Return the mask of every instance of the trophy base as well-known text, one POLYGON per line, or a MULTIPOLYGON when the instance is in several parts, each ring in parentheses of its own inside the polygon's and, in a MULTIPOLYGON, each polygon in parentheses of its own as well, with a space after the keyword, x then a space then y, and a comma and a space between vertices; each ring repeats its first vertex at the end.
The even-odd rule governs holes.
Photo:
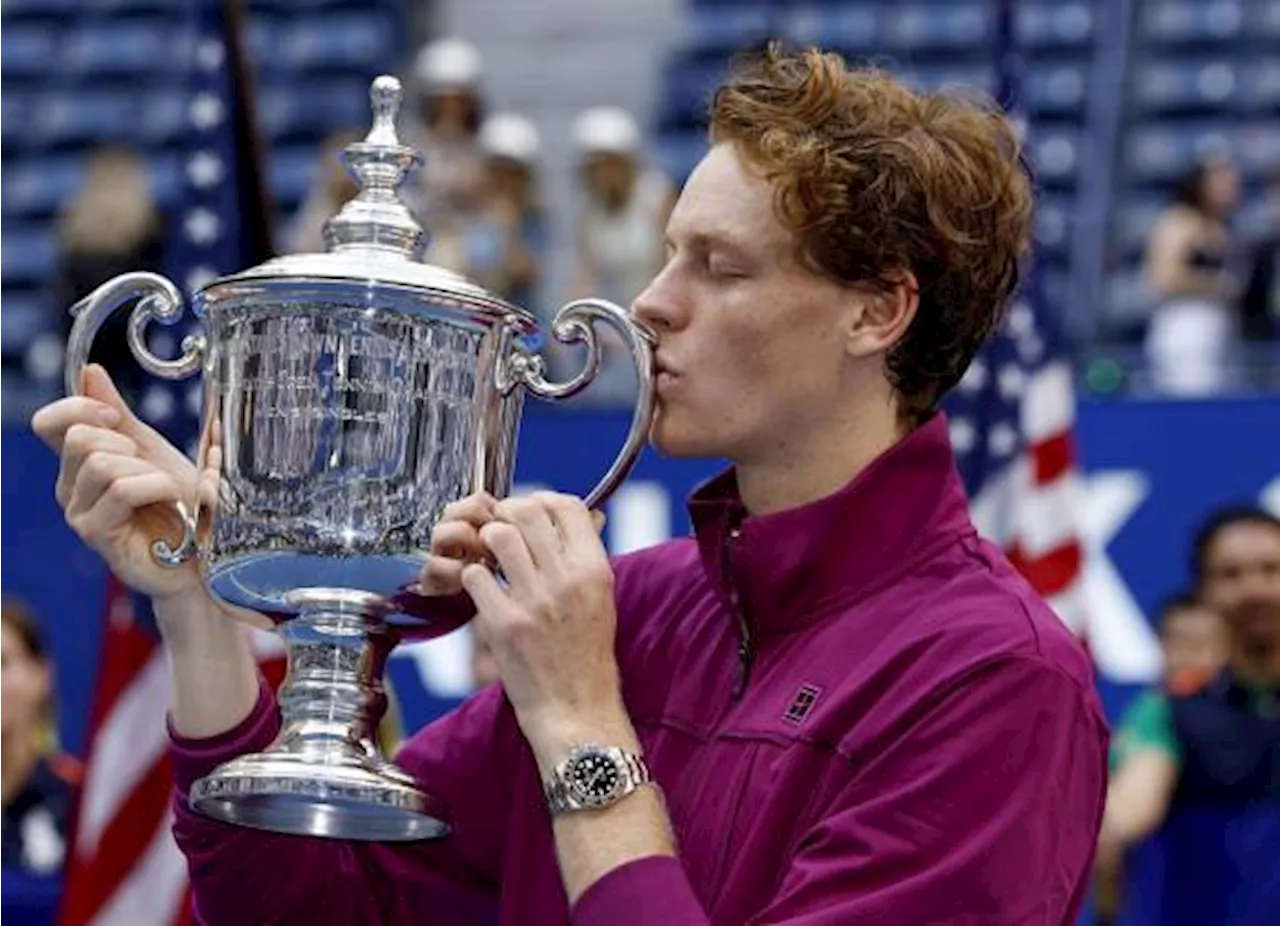
POLYGON ((411 778, 386 762, 352 754, 331 758, 328 763, 318 765, 314 756, 306 758, 295 754, 269 752, 243 756, 222 765, 192 785, 189 802, 193 811, 223 822, 280 833, 364 841, 420 841, 445 836, 450 828, 438 803, 419 790, 411 778))

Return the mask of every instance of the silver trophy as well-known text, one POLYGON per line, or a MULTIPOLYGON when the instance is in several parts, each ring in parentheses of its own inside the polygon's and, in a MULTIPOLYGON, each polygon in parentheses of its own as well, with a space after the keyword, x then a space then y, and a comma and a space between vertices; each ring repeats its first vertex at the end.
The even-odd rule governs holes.
POLYGON ((586 368, 567 383, 550 382, 528 339, 538 329, 534 316, 446 270, 421 263, 428 237, 399 197, 399 188, 422 156, 399 142, 394 125, 402 94, 398 80, 383 75, 372 83, 373 126, 366 139, 347 148, 344 159, 361 190, 325 227, 327 253, 286 256, 200 286, 191 303, 205 333, 185 338, 178 359, 160 360, 145 345, 150 322, 174 323, 182 315, 183 297, 170 281, 151 273, 129 273, 109 281, 76 306, 66 357, 66 389, 76 393, 95 332, 116 308, 136 300, 127 328, 131 350, 146 371, 169 380, 203 373, 203 411, 196 497, 178 508, 182 537, 157 538, 151 551, 159 562, 177 567, 194 557, 211 593, 223 603, 269 616, 288 644, 289 672, 278 697, 284 726, 270 749, 225 763, 191 788, 191 807, 219 820, 284 833, 366 840, 415 840, 440 836, 449 829, 441 807, 380 753, 374 737, 387 703, 381 676, 390 650, 399 640, 447 634, 472 616, 465 602, 416 594, 434 526, 447 504, 479 490, 501 497, 510 491, 524 393, 552 400, 573 396, 589 384, 600 366, 599 321, 613 327, 628 345, 639 379, 639 396, 623 449, 585 502, 595 507, 620 484, 646 442, 653 409, 652 339, 622 307, 590 298, 562 307, 550 328, 557 340, 585 344, 586 368))

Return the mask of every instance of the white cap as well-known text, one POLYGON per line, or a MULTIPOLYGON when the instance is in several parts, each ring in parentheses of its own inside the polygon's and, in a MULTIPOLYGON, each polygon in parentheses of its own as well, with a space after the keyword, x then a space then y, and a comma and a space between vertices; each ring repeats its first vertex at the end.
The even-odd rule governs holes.
POLYGON ((479 132, 478 143, 483 153, 489 156, 505 158, 531 167, 535 165, 540 155, 540 137, 535 125, 529 118, 516 113, 505 112, 493 114, 485 120, 479 132))
POLYGON ((626 111, 617 107, 599 107, 585 110, 575 121, 573 132, 574 143, 581 155, 612 154, 632 155, 637 152, 640 142, 640 130, 634 118, 626 111))
POLYGON ((463 39, 457 38, 446 38, 430 42, 423 46, 415 60, 413 70, 414 76, 421 87, 428 93, 442 93, 473 90, 478 86, 481 73, 481 57, 475 46, 463 39))

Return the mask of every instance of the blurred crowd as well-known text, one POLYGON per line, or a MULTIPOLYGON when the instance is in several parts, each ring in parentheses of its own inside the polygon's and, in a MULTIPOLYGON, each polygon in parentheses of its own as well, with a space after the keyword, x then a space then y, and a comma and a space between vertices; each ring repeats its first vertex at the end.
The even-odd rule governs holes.
MULTIPOLYGON (((676 192, 666 175, 647 160, 643 134, 637 119, 623 108, 604 106, 581 111, 572 128, 576 188, 571 270, 567 291, 552 292, 545 273, 550 245, 548 209, 542 197, 543 144, 537 124, 519 112, 489 111, 483 88, 483 64, 476 47, 462 39, 431 40, 417 54, 403 80, 406 92, 399 125, 401 140, 423 153, 424 165, 410 175, 402 194, 431 238, 425 261, 459 273, 538 317, 545 329, 558 305, 590 295, 628 307, 664 261, 663 232, 676 192)), ((64 339, 71 319, 63 310, 112 277, 127 270, 162 270, 165 223, 148 188, 145 159, 121 145, 108 145, 93 152, 81 191, 64 205, 58 227, 59 262, 52 288, 64 339)), ((359 191, 340 154, 347 145, 363 137, 368 126, 352 126, 334 132, 322 148, 309 194, 283 227, 276 248, 281 254, 324 251, 324 223, 359 191)), ((628 352, 613 333, 602 336, 604 365, 584 400, 608 404, 630 404, 636 387, 628 352)), ((118 312, 95 342, 93 360, 104 363, 130 399, 136 398, 143 377, 129 353, 125 338, 127 315, 118 312)), ((583 362, 576 350, 546 341, 543 349, 554 371, 570 376, 583 362)), ((60 343, 47 351, 50 366, 60 363, 60 343)))
POLYGON ((1272 178, 1267 192, 1271 221, 1269 233, 1250 248, 1233 236, 1231 219, 1241 204, 1241 178, 1229 152, 1223 150, 1203 159, 1175 188, 1171 200, 1152 228, 1145 257, 1145 278, 1155 302, 1145 341, 1154 387, 1161 394, 1191 397, 1223 394, 1249 385, 1250 372, 1242 361, 1241 348, 1246 341, 1265 342, 1280 339, 1280 174, 1272 178))

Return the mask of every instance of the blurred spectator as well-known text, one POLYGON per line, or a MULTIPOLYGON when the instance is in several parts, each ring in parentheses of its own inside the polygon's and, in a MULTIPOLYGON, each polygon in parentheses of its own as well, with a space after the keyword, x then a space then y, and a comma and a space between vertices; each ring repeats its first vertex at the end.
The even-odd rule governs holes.
POLYGON ((476 137, 484 116, 481 86, 481 58, 475 46, 459 38, 446 38, 427 43, 418 53, 408 82, 411 99, 416 106, 416 120, 411 113, 403 136, 406 143, 420 150, 425 164, 411 175, 404 194, 422 223, 436 240, 437 252, 430 261, 460 271, 462 258, 456 246, 458 220, 473 210, 483 184, 484 166, 476 137))
POLYGON ((1280 171, 1271 176, 1267 191, 1270 220, 1267 231, 1251 252, 1249 264, 1249 273, 1242 300, 1242 310, 1245 337, 1255 340, 1275 339, 1280 331, 1280 171))
POLYGON ((3 788, 3 868, 33 875, 59 875, 64 862, 74 791, 80 780, 79 762, 55 751, 54 686, 53 671, 35 621, 23 605, 7 598, 2 607, 2 648, 0 652, 4 708, 0 718, 3 751, 0 755, 0 776, 3 788))
MULTIPOLYGON (((641 157, 639 127, 630 114, 613 106, 585 110, 576 121, 573 136, 578 158, 583 205, 576 227, 576 264, 570 293, 574 298, 590 296, 606 299, 628 308, 663 266, 665 227, 677 194, 663 172, 646 165, 641 157)), ((597 401, 625 401, 635 389, 632 363, 618 338, 609 334, 603 340, 605 351, 603 369, 586 396, 597 401)))
POLYGON ((461 218, 460 238, 464 274, 493 293, 531 311, 535 311, 535 293, 544 241, 544 218, 537 199, 537 170, 541 147, 537 129, 529 119, 513 113, 499 113, 487 119, 479 135, 479 146, 483 155, 484 181, 473 212, 461 218))
MULTIPOLYGON (((86 177, 80 191, 65 205, 57 224, 59 263, 53 283, 53 303, 58 312, 64 344, 73 320, 67 309, 113 277, 130 271, 162 271, 164 251, 164 220, 155 203, 148 181, 147 165, 143 158, 131 149, 113 144, 100 147, 89 158, 86 177)), ((117 311, 108 318, 95 339, 89 360, 103 364, 128 401, 139 400, 145 375, 129 349, 126 336, 129 312, 117 311)))
POLYGON ((310 253, 326 251, 323 231, 325 223, 359 192, 358 184, 346 168, 342 158, 343 151, 350 144, 360 140, 364 136, 353 128, 333 133, 325 142, 321 159, 317 167, 317 176, 289 231, 286 247, 287 253, 310 253))
POLYGON ((1159 624, 1160 641, 1164 664, 1164 689, 1172 691, 1184 691, 1192 689, 1219 671, 1226 661, 1226 640, 1221 618, 1198 598, 1187 592, 1170 599, 1163 607, 1159 624))
POLYGON ((1233 244, 1227 222, 1240 197, 1240 179, 1234 163, 1224 155, 1203 160, 1176 188, 1172 203, 1158 218, 1146 252, 1146 277, 1158 300, 1147 335, 1147 351, 1156 389, 1163 393, 1188 396, 1217 394, 1232 385, 1239 333, 1236 304, 1240 287, 1233 244))
POLYGON ((1219 511, 1208 520, 1195 539, 1192 565, 1203 602, 1222 617, 1228 653, 1224 669, 1199 684, 1154 696, 1128 718, 1117 735, 1120 764, 1111 782, 1098 849, 1100 871, 1116 871, 1124 854, 1152 835, 1131 860, 1134 873, 1122 903, 1121 922, 1231 926, 1271 923, 1280 907, 1280 729, 1280 520, 1257 508, 1219 511))

